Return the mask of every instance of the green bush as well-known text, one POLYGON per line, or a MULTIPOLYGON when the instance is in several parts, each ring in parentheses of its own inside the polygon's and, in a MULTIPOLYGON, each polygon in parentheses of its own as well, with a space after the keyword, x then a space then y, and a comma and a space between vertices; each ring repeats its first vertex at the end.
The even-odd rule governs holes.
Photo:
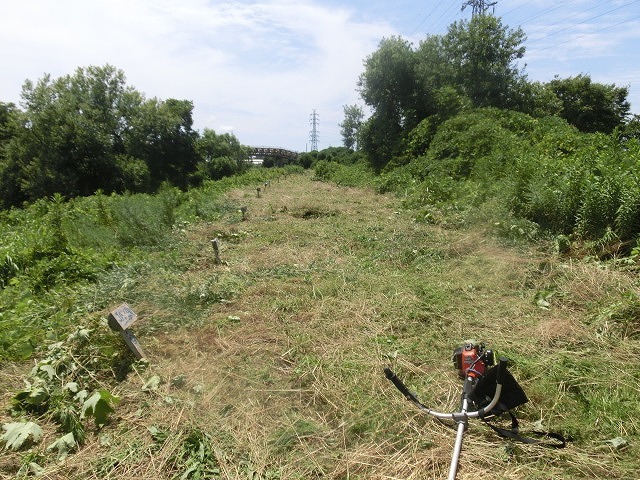
POLYGON ((333 176, 338 169, 340 164, 332 161, 320 160, 315 163, 314 167, 315 177, 320 180, 327 181, 331 180, 333 176))
MULTIPOLYGON (((532 222, 551 234, 577 235, 586 240, 601 240, 606 237, 622 241, 633 241, 640 233, 640 182, 637 172, 640 144, 634 139, 619 135, 585 134, 558 117, 534 118, 525 114, 491 108, 484 108, 464 112, 440 124, 434 134, 432 118, 425 119, 406 138, 406 151, 411 154, 425 153, 415 158, 391 161, 374 183, 380 192, 394 192, 404 197, 407 208, 449 211, 458 216, 460 212, 480 207, 485 203, 498 201, 501 208, 494 209, 497 215, 507 214, 515 218, 494 218, 500 224, 532 222)), ((317 167, 318 177, 336 177, 339 166, 320 163, 317 167)))
POLYGON ((441 160, 449 158, 458 159, 463 162, 460 166, 460 175, 465 177, 470 174, 475 159, 488 156, 505 149, 511 149, 515 139, 525 141, 530 133, 534 129, 536 122, 533 118, 521 113, 485 108, 461 114, 446 121, 440 126, 431 143, 428 153, 432 158, 441 160))

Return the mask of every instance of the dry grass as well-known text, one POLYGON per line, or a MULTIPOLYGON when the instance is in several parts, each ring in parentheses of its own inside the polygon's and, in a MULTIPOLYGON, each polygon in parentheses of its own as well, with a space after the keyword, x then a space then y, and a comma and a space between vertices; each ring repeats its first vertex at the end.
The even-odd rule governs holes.
MULTIPOLYGON (((598 346, 585 318, 593 305, 634 286, 634 280, 622 274, 597 270, 593 265, 552 262, 542 254, 505 248, 480 232, 444 230, 414 223, 408 212, 400 212, 396 199, 361 190, 310 181, 309 176, 294 176, 272 183, 258 199, 253 188, 231 192, 231 201, 248 207, 248 221, 239 221, 239 214, 214 224, 195 225, 187 234, 192 258, 181 279, 194 285, 210 281, 213 288, 231 278, 243 280, 242 291, 228 302, 209 304, 205 321, 194 327, 186 310, 174 328, 140 337, 151 361, 148 370, 133 373, 115 389, 123 399, 113 421, 61 464, 49 463, 42 478, 180 478, 179 454, 190 431, 200 430, 209 434, 221 478, 435 479, 446 477, 456 433, 417 413, 383 377, 382 367, 391 364, 426 403, 443 410, 455 408, 461 387, 450 364, 450 354, 460 341, 473 336, 516 359, 515 374, 522 373, 525 390, 539 380, 526 361, 575 345, 577 337, 588 340, 590 349, 598 346), (551 284, 559 292, 548 311, 535 306, 534 295, 551 284), (209 240, 221 237, 223 265, 215 265, 209 240), (164 380, 156 391, 142 391, 145 380, 155 373, 164 380), (154 441, 148 428, 158 427, 170 433, 164 442, 154 441)), ((459 478, 626 478, 633 463, 626 452, 612 452, 598 439, 585 439, 563 451, 505 443, 479 424, 472 424, 465 441, 459 478)), ((533 392, 532 403, 524 409, 526 419, 544 418, 555 426, 564 425, 563 393, 545 399, 553 385, 533 392)), ((144 321, 153 326, 154 312, 163 310, 149 301, 144 304, 144 321)), ((636 425, 628 435, 638 438, 636 425)), ((631 367, 620 366, 626 376, 631 367)))

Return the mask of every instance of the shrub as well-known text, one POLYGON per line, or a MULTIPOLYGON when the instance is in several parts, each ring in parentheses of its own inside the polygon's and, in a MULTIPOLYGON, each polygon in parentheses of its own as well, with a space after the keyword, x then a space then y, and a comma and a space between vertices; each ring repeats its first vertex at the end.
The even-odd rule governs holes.
POLYGON ((315 177, 320 180, 327 181, 331 180, 333 175, 339 168, 339 164, 335 162, 323 160, 318 160, 314 166, 315 177))

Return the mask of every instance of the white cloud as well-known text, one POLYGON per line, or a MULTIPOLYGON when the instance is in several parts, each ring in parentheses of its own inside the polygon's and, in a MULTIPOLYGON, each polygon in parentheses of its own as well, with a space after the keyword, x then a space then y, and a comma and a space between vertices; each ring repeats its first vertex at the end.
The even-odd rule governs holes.
MULTIPOLYGON (((376 49, 381 38, 459 17, 459 8, 447 10, 433 0, 406 2, 366 2, 362 0, 103 0, 30 0, 21 2, 5 2, 0 20, 0 61, 4 67, 0 80, 0 101, 19 101, 20 89, 25 79, 35 80, 50 72, 55 77, 71 73, 78 67, 111 64, 123 70, 130 84, 150 97, 192 99, 196 129, 211 128, 223 132, 232 129, 242 143, 281 146, 304 151, 309 135, 309 115, 314 108, 320 115, 320 148, 341 143, 338 124, 343 119, 342 105, 358 102, 356 84, 364 59, 376 49)), ((573 0, 567 10, 554 10, 527 23, 524 30, 530 33, 525 60, 531 79, 548 81, 556 74, 568 76, 591 72, 595 80, 632 86, 630 99, 640 109, 638 76, 628 72, 637 62, 637 52, 628 46, 640 43, 640 23, 628 22, 609 30, 597 31, 624 19, 612 15, 576 26, 597 12, 579 14, 581 10, 597 5, 593 0, 573 0)), ((498 5, 497 14, 513 10, 513 18, 527 19, 556 6, 556 0, 505 0, 498 5)))
POLYGON ((234 132, 243 143, 274 144, 300 150, 304 149, 309 132, 308 115, 316 107, 321 119, 320 145, 339 144, 338 124, 342 115, 342 103, 354 103, 357 98, 355 90, 363 59, 374 50, 381 37, 395 33, 389 25, 382 23, 357 23, 348 9, 325 7, 310 1, 275 0, 222 2, 157 0, 61 1, 32 0, 11 5, 0 20, 0 60, 13 67, 0 81, 0 100, 17 101, 22 82, 27 78, 35 80, 47 72, 55 77, 71 73, 79 66, 111 64, 125 71, 129 84, 150 96, 193 99, 196 127, 223 131, 234 125, 234 132), (206 123, 214 117, 216 124, 206 123))

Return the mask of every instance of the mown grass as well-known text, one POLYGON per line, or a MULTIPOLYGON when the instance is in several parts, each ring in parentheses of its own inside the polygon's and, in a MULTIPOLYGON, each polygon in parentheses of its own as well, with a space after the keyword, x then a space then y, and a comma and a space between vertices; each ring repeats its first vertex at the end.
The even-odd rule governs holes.
MULTIPOLYGON (((637 278, 615 264, 564 258, 537 246, 507 246, 480 225, 465 229, 445 228, 415 221, 414 212, 401 210, 399 200, 361 188, 343 187, 311 180, 311 174, 274 179, 258 199, 254 184, 236 189, 224 197, 225 204, 248 206, 245 222, 234 207, 205 222, 193 221, 172 232, 167 243, 100 275, 98 283, 69 300, 72 306, 93 299, 96 317, 107 315, 108 308, 126 300, 142 318, 135 329, 147 353, 149 366, 135 365, 125 381, 108 385, 121 399, 107 426, 89 432, 85 445, 61 462, 44 449, 56 435, 56 425, 40 417, 46 437, 28 453, 8 453, 0 464, 9 479, 32 461, 43 467, 42 478, 251 478, 255 479, 326 478, 444 478, 448 469, 455 433, 418 412, 383 378, 382 367, 390 365, 427 404, 441 410, 456 408, 461 387, 450 360, 454 348, 466 338, 477 338, 512 360, 512 370, 531 400, 518 410, 525 435, 537 421, 574 439, 565 451, 502 441, 480 424, 472 423, 465 440, 459 478, 635 478, 638 467, 638 392, 637 278), (222 266, 214 263, 210 239, 220 237, 222 266), (617 449, 608 441, 622 436, 627 445, 617 449), (150 387, 148 380, 157 374, 161 382, 150 387)), ((23 371, 17 363, 2 369, 3 407, 20 385, 23 371)))

